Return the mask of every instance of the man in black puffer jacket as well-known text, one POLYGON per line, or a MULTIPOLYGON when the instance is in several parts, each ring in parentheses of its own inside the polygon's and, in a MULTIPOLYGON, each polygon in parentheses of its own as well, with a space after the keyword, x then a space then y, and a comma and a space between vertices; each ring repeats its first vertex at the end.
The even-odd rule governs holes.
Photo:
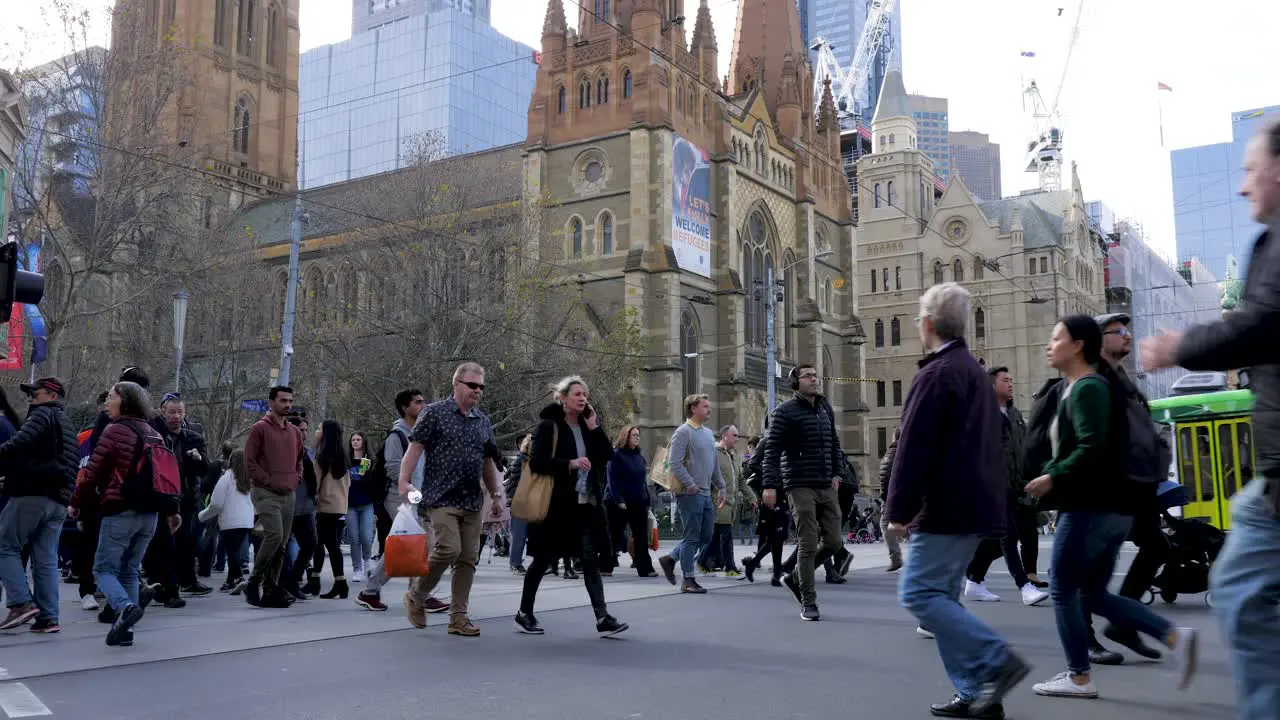
POLYGON ((783 581, 803 607, 802 618, 811 622, 819 619, 814 581, 815 568, 843 549, 840 534, 842 520, 837 492, 844 467, 844 460, 831 407, 820 393, 821 380, 815 367, 801 364, 792 369, 790 377, 795 396, 773 411, 766 439, 763 464, 765 489, 762 500, 768 507, 773 507, 779 487, 787 492, 794 516, 798 535, 798 554, 796 571, 785 576, 783 581))
POLYGON ((65 419, 63 407, 65 392, 63 384, 55 378, 42 378, 34 383, 20 385, 30 400, 27 418, 15 436, 0 446, 0 473, 5 479, 0 493, 12 499, 0 513, 0 579, 3 583, 9 612, 0 624, 0 630, 9 630, 36 618, 33 632, 58 632, 58 546, 79 465, 79 451, 75 428, 65 419), (28 586, 20 557, 23 546, 30 547, 34 594, 28 586))

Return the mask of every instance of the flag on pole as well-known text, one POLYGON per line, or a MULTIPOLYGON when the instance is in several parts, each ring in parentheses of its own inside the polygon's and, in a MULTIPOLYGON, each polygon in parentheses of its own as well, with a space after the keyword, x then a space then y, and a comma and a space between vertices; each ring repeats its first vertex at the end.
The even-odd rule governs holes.
POLYGON ((1158 82, 1158 86, 1157 87, 1158 91, 1168 91, 1172 92, 1172 88, 1168 85, 1162 82, 1158 82))
POLYGON ((1036 53, 1033 51, 1022 51, 1020 54, 1021 57, 1025 57, 1032 58, 1036 57, 1036 53))

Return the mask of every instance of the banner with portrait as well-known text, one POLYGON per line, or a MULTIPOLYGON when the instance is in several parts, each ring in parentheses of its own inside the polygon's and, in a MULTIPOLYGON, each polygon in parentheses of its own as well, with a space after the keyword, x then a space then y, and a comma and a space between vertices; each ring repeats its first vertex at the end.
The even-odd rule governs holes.
POLYGON ((711 223, 711 170, 708 153, 682 137, 674 134, 673 153, 672 204, 672 244, 678 267, 710 279, 711 223))

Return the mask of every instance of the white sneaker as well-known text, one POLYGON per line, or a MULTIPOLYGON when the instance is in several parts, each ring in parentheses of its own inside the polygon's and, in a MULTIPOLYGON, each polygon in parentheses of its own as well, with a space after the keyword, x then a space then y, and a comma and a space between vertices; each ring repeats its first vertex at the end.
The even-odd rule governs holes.
POLYGON ((351 575, 350 579, 352 583, 359 583, 363 582, 366 576, 366 572, 362 569, 355 569, 351 575))
POLYGON ((1197 669, 1198 653, 1198 638, 1196 630, 1189 628, 1181 627, 1175 629, 1175 642, 1170 654, 1174 661, 1178 677, 1177 686, 1179 690, 1185 690, 1190 684, 1197 669))
POLYGON ((981 602, 998 602, 1002 599, 987 589, 984 582, 978 584, 966 578, 964 592, 963 594, 965 599, 981 602))
POLYGON ((82 597, 80 605, 84 611, 96 611, 100 609, 100 606, 96 599, 91 593, 82 597))
POLYGON ((1093 699, 1098 697, 1097 690, 1091 681, 1082 685, 1077 683, 1071 679, 1070 673, 1065 672, 1059 674, 1047 682, 1036 684, 1032 687, 1035 693, 1043 696, 1066 697, 1093 699))
POLYGON ((1023 603, 1028 606, 1035 606, 1050 598, 1050 594, 1034 586, 1032 583, 1028 582, 1020 590, 1023 603))
POLYGON ((926 630, 922 627, 918 626, 915 631, 918 636, 925 639, 935 639, 935 635, 931 632, 926 630))

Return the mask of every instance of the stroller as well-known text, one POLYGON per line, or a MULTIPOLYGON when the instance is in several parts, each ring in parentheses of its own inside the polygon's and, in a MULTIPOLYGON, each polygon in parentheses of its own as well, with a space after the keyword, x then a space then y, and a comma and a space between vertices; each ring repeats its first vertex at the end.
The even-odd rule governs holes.
MULTIPOLYGON (((1162 511, 1170 548, 1168 560, 1154 581, 1149 604, 1157 592, 1166 603, 1173 603, 1179 594, 1193 594, 1205 592, 1209 589, 1209 575, 1211 566, 1225 543, 1225 532, 1205 522, 1174 517, 1168 511, 1170 507, 1185 505, 1187 501, 1185 488, 1174 481, 1165 481, 1158 491, 1163 506, 1162 511)), ((1212 607, 1212 594, 1205 593, 1205 603, 1212 607)))

